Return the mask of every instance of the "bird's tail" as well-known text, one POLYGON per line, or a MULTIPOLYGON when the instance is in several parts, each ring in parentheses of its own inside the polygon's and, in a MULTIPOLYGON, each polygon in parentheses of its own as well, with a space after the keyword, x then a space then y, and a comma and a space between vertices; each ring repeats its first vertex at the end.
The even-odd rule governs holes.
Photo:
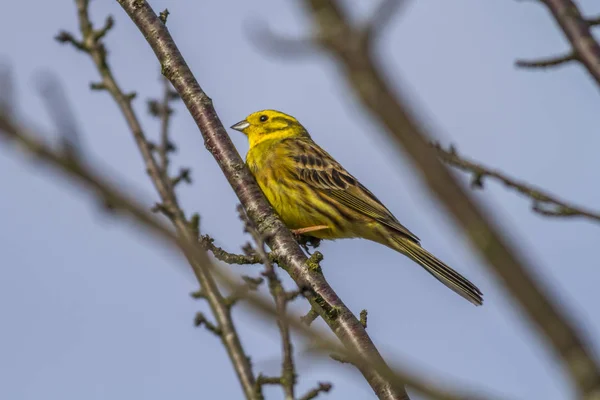
POLYGON ((482 293, 474 284, 424 249, 418 243, 404 237, 398 237, 398 235, 392 234, 388 236, 390 243, 390 247, 412 259, 424 268, 432 275, 446 286, 472 303, 478 306, 483 304, 483 300, 482 293))

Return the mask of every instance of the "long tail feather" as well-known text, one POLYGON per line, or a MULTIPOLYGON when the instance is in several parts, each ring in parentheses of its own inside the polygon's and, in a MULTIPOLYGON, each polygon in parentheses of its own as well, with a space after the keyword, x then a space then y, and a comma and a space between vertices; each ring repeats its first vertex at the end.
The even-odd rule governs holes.
POLYGON ((472 303, 478 306, 483 304, 483 297, 482 293, 474 284, 424 249, 417 243, 407 238, 392 236, 390 245, 391 247, 412 259, 424 268, 432 275, 446 286, 472 303))

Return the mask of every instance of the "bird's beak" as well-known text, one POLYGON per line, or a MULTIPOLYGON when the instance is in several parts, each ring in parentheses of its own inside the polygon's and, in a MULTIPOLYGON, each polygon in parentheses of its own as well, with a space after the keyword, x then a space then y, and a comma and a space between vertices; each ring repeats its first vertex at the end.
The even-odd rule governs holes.
POLYGON ((250 123, 245 120, 243 120, 231 126, 231 130, 232 129, 239 131, 243 133, 245 129, 249 127, 250 125, 250 123))

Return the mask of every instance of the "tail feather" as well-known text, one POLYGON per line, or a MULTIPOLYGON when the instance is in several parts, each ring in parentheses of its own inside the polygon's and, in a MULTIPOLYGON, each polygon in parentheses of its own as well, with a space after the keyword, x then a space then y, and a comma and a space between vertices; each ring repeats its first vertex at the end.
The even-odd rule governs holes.
POLYGON ((407 256, 420 265, 428 272, 449 288, 472 303, 478 306, 483 304, 483 297, 482 293, 474 284, 424 249, 417 243, 406 238, 392 237, 391 247, 407 256))

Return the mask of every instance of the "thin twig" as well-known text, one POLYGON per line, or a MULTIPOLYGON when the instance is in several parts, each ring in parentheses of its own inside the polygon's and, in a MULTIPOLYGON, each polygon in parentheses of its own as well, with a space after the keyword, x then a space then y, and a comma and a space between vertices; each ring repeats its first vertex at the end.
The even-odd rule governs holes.
MULTIPOLYGON (((201 88, 191 72, 168 31, 145 0, 117 0, 140 30, 160 61, 163 74, 169 79, 181 97, 197 124, 204 138, 207 149, 212 153, 239 199, 249 217, 255 224, 261 235, 270 239, 268 244, 278 257, 279 263, 295 281, 298 287, 310 288, 311 294, 308 298, 312 305, 318 308, 322 317, 349 350, 356 353, 369 360, 375 365, 386 365, 374 344, 358 320, 337 295, 318 270, 306 267, 307 258, 290 232, 276 215, 253 178, 227 134, 212 105, 212 101, 201 88)), ((386 380, 380 369, 361 369, 361 372, 378 396, 383 399, 407 399, 408 397, 402 385, 386 380)))
POLYGON ((148 100, 148 108, 151 115, 160 119, 160 140, 158 145, 154 145, 153 143, 149 143, 151 149, 157 152, 159 158, 158 162, 160 171, 165 181, 170 184, 172 191, 182 182, 192 183, 190 168, 181 168, 176 176, 170 177, 170 154, 176 151, 177 149, 174 143, 171 139, 170 121, 174 111, 171 107, 171 102, 179 98, 176 92, 174 92, 169 81, 163 77, 160 78, 163 84, 163 94, 161 100, 154 99, 148 100))
MULTIPOLYGON (((405 153, 420 171, 428 187, 463 230, 491 271, 500 279, 548 345, 562 361, 572 380, 584 398, 591 399, 600 394, 600 367, 590 350, 590 346, 568 316, 537 282, 532 265, 513 244, 508 241, 494 222, 488 217, 485 209, 471 198, 470 194, 463 189, 456 179, 438 159, 436 154, 430 146, 430 134, 417 124, 404 100, 394 93, 386 82, 383 72, 374 58, 372 47, 348 46, 362 31, 353 26, 338 1, 330 0, 304 0, 305 4, 313 19, 321 45, 337 59, 349 85, 365 108, 386 127, 386 132, 405 153)), ((597 71, 600 84, 600 62, 596 62, 593 71, 597 71)), ((585 58, 589 55, 590 47, 580 57, 585 58)), ((573 18, 568 17, 568 25, 575 23, 573 18)), ((560 0, 545 0, 553 4, 560 0)))
POLYGON ((307 313, 307 314, 301 317, 301 321, 308 326, 310 326, 319 315, 319 313, 313 308, 311 308, 307 313))
POLYGON ((363 309, 360 313, 360 321, 363 326, 365 329, 367 328, 368 312, 366 309, 363 309))
MULTIPOLYGON (((215 245, 214 243, 214 239, 208 235, 202 235, 199 240, 201 245, 215 256, 215 258, 228 264, 248 265, 257 264, 262 264, 262 261, 259 255, 255 254, 250 255, 242 254, 236 254, 228 252, 222 248, 215 245)), ((276 262, 276 258, 272 252, 269 254, 269 258, 272 262, 276 262)))
POLYGON ((333 360, 336 361, 342 364, 352 364, 352 362, 347 358, 338 354, 333 353, 328 356, 333 360))
POLYGON ((332 385, 328 383, 319 382, 318 386, 308 392, 298 400, 311 400, 317 398, 319 394, 324 393, 326 393, 330 391, 332 387, 332 385))
POLYGON ((161 168, 166 176, 168 176, 169 158, 169 153, 175 150, 175 148, 169 137, 170 133, 169 124, 173 111, 169 104, 173 98, 171 94, 172 91, 170 83, 167 79, 162 78, 164 87, 163 92, 163 97, 159 113, 161 121, 160 138, 160 144, 158 148, 158 152, 160 159, 161 168))
POLYGON ((586 19, 587 24, 591 27, 599 26, 600 24, 600 14, 599 16, 592 18, 590 18, 586 19))
POLYGON ((507 187, 513 189, 522 194, 528 197, 533 201, 532 206, 533 211, 542 215, 554 217, 585 217, 600 223, 600 212, 592 211, 565 201, 540 189, 510 177, 502 173, 465 158, 459 155, 454 147, 450 147, 448 150, 443 148, 438 144, 433 145, 441 160, 454 167, 461 170, 472 174, 471 185, 474 188, 483 188, 485 178, 493 179, 502 183, 507 187))
POLYGON ((206 328, 208 330, 214 334, 220 337, 222 336, 222 332, 220 328, 213 323, 209 321, 203 313, 199 312, 195 315, 194 324, 197 327, 204 325, 206 328))
POLYGON ((256 245, 256 252, 260 258, 265 268, 263 275, 268 281, 269 289, 270 293, 274 300, 278 317, 277 321, 282 343, 282 351, 283 355, 282 360, 281 376, 279 382, 283 389, 286 400, 295 400, 295 394, 296 374, 293 356, 293 349, 289 325, 286 320, 288 298, 285 290, 265 249, 265 239, 257 230, 253 223, 247 216, 240 204, 238 211, 240 218, 244 221, 245 229, 252 237, 256 245))
POLYGON ((38 161, 42 162, 47 169, 55 170, 91 192, 100 200, 108 215, 115 216, 121 215, 129 217, 141 226, 145 227, 144 232, 150 232, 170 243, 178 245, 185 251, 186 245, 182 239, 176 237, 171 229, 165 225, 146 210, 146 206, 135 198, 117 189, 119 185, 109 181, 99 173, 90 168, 88 159, 77 157, 73 158, 62 149, 58 149, 41 139, 47 135, 38 134, 14 122, 7 113, 0 109, 0 139, 4 139, 7 145, 14 144, 16 149, 26 152, 28 157, 32 156, 38 161))
POLYGON ((517 60, 514 64, 518 67, 532 69, 555 67, 565 65, 572 61, 578 61, 577 56, 573 53, 571 53, 566 55, 553 57, 545 59, 531 60, 517 60))
MULTIPOLYGON (((72 43, 78 49, 90 55, 101 77, 101 88, 108 91, 119 107, 125 118, 137 144, 152 182, 160 196, 162 204, 176 229, 178 235, 188 241, 195 241, 194 233, 182 210, 179 206, 177 198, 167 177, 163 174, 131 104, 132 96, 126 95, 117 83, 107 61, 107 52, 101 39, 108 31, 112 25, 107 24, 101 31, 94 30, 88 13, 89 0, 76 0, 80 29, 82 37, 81 41, 76 40, 72 34, 62 33, 58 35, 59 41, 72 43)), ((222 341, 227 350, 245 394, 248 399, 259 399, 254 392, 254 384, 255 380, 249 360, 243 348, 231 316, 231 312, 211 275, 197 263, 193 259, 189 259, 193 270, 206 297, 218 327, 222 334, 222 341)), ((162 22, 157 22, 163 26, 162 22)))

